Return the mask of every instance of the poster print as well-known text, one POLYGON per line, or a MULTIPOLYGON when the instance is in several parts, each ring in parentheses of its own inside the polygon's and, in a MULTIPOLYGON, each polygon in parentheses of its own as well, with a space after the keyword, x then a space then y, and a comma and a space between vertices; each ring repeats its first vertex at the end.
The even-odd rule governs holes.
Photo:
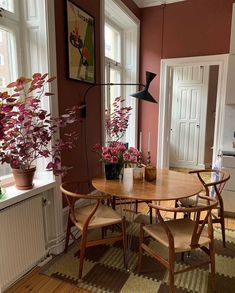
POLYGON ((68 50, 68 72, 69 78, 86 82, 93 83, 95 82, 95 71, 94 48, 94 33, 95 25, 94 18, 86 12, 80 8, 70 1, 67 1, 67 16, 68 50))

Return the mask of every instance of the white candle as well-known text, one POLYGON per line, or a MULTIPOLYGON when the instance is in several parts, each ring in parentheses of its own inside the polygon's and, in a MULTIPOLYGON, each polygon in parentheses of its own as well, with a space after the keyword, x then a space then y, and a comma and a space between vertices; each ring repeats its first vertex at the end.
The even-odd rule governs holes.
POLYGON ((150 152, 150 130, 148 133, 148 144, 147 151, 150 152))
POLYGON ((140 130, 139 139, 139 150, 141 153, 142 149, 142 133, 140 130))

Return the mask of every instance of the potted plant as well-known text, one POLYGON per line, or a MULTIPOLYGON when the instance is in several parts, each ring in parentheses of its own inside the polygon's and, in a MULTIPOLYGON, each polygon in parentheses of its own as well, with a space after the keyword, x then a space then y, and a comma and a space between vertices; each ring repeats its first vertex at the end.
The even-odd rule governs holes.
POLYGON ((48 78, 48 74, 35 73, 31 78, 20 77, 16 81, 11 83, 7 86, 11 94, 7 92, 0 92, 0 163, 8 163, 12 168, 14 177, 16 181, 16 187, 19 189, 27 189, 32 188, 32 181, 35 170, 35 162, 39 157, 50 158, 50 161, 47 166, 46 169, 54 172, 55 175, 64 175, 68 168, 61 166, 61 152, 65 149, 70 150, 74 147, 77 137, 77 133, 65 133, 63 139, 55 139, 53 146, 52 141, 59 128, 64 127, 76 121, 76 115, 75 110, 69 109, 64 114, 59 117, 54 117, 40 106, 42 97, 47 97, 54 94, 46 91, 46 85, 53 81, 56 77, 48 78))
POLYGON ((105 126, 107 141, 107 146, 102 147, 100 144, 95 144, 93 147, 93 151, 95 151, 99 156, 100 161, 104 162, 105 168, 106 179, 118 179, 122 169, 125 165, 129 165, 132 163, 137 163, 138 156, 139 154, 138 150, 133 147, 128 148, 127 144, 120 141, 120 140, 124 135, 128 126, 128 123, 130 115, 131 107, 123 107, 122 104, 125 101, 123 97, 116 97, 113 104, 113 110, 110 115, 106 109, 105 126))
POLYGON ((120 97, 116 97, 112 105, 113 110, 111 114, 110 114, 108 110, 105 111, 105 127, 107 140, 108 142, 119 141, 124 135, 128 126, 129 118, 131 114, 130 111, 133 109, 129 106, 130 107, 123 107, 122 104, 125 100, 123 97, 119 96, 120 97))

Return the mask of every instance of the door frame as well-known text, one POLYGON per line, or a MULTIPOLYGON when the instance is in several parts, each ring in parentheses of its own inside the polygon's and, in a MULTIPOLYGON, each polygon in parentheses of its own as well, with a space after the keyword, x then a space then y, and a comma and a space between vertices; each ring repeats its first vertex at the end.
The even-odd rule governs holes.
POLYGON ((179 58, 165 59, 161 59, 160 87, 159 112, 158 132, 157 159, 157 168, 169 168, 170 133, 171 121, 172 88, 173 82, 173 69, 175 66, 200 65, 205 66, 218 65, 219 67, 217 93, 214 137, 212 165, 214 163, 217 155, 222 145, 223 126, 225 102, 227 78, 228 60, 228 54, 217 55, 203 56, 179 58))

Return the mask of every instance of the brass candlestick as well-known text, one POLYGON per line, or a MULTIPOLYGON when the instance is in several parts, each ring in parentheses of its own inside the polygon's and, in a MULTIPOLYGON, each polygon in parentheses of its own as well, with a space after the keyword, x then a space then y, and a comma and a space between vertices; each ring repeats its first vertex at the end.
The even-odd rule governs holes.
POLYGON ((147 166, 150 166, 151 164, 151 156, 150 151, 148 151, 147 162, 147 166))
POLYGON ((149 182, 156 180, 156 167, 152 166, 151 163, 151 156, 150 151, 148 151, 147 162, 147 164, 145 170, 145 180, 147 181, 151 181, 149 182))
POLYGON ((139 151, 137 162, 137 167, 140 167, 138 168, 142 167, 142 153, 143 152, 139 151))

